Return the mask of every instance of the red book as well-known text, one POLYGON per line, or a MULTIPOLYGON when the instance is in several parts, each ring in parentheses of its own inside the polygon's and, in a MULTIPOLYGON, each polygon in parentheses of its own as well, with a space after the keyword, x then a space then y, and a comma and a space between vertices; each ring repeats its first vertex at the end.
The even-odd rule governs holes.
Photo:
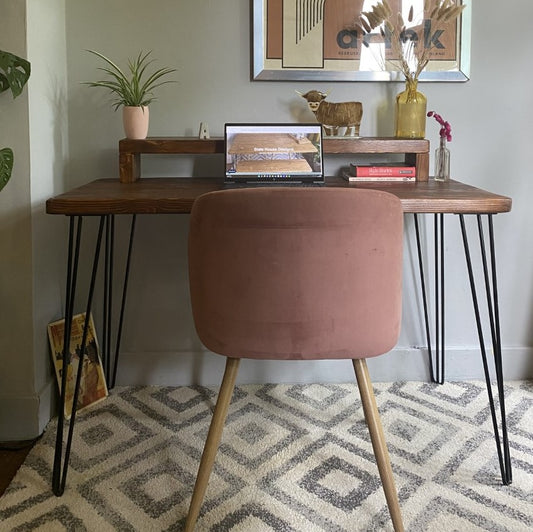
POLYGON ((355 177, 374 177, 379 178, 383 177, 400 178, 404 178, 408 177, 412 178, 416 177, 416 166, 396 165, 393 166, 389 165, 357 165, 352 163, 350 166, 350 176, 355 177))
POLYGON ((357 182, 361 183, 363 182, 386 183, 416 182, 416 177, 392 177, 386 176, 374 177, 359 177, 351 176, 345 173, 343 176, 345 180, 355 183, 357 182))

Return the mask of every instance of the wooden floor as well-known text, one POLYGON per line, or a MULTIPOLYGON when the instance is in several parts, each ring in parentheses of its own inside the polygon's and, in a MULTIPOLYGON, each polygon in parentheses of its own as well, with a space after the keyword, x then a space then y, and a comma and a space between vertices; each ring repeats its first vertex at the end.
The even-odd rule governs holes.
POLYGON ((32 448, 35 441, 20 442, 14 442, 0 443, 0 497, 3 495, 21 465, 32 448))

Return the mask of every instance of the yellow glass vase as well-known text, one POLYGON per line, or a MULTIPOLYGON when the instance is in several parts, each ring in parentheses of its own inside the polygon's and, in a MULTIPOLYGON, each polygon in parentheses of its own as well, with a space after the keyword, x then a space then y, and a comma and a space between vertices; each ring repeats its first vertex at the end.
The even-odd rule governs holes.
POLYGON ((424 138, 425 134, 427 99, 421 92, 417 91, 417 81, 406 81, 406 89, 396 96, 396 137, 401 138, 424 138))

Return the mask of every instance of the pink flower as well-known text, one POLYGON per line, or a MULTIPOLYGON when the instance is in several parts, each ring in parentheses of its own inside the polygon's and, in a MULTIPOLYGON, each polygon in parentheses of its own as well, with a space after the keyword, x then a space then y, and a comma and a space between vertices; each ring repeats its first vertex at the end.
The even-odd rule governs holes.
POLYGON ((447 141, 450 142, 452 141, 451 129, 451 125, 446 121, 437 113, 433 111, 429 111, 427 114, 428 117, 434 117, 435 119, 441 126, 439 133, 441 138, 446 138, 447 141))

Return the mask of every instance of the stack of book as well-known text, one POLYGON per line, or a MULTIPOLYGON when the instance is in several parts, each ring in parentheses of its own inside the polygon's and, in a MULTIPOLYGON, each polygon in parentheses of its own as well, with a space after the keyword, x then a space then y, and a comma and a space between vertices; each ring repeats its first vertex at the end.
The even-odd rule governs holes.
POLYGON ((354 181, 363 182, 367 181, 390 182, 412 182, 416 180, 416 167, 399 163, 387 164, 382 164, 362 165, 351 163, 348 171, 344 173, 344 178, 349 181, 354 181))

